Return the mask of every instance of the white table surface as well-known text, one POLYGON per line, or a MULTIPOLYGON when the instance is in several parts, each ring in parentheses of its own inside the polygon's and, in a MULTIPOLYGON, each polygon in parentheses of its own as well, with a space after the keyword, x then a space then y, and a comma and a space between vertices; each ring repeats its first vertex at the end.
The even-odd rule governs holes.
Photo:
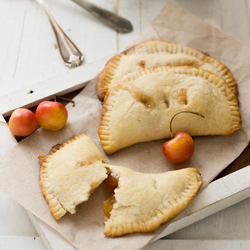
MULTIPOLYGON (((0 0, 0 53, 1 57, 0 64, 0 97, 54 76, 69 70, 63 63, 56 45, 54 33, 44 12, 35 0, 0 0)), ((122 50, 126 47, 129 42, 148 26, 167 1, 159 0, 93 0, 90 1, 117 13, 131 20, 134 27, 133 32, 128 34, 118 34, 69 0, 46 0, 54 16, 67 35, 71 38, 86 57, 85 63, 87 63, 122 50)), ((249 212, 250 198, 241 202, 204 219, 168 236, 164 239, 154 243, 147 249, 229 249, 250 249, 250 216, 249 212)), ((250 47, 250 25, 249 21, 250 1, 222 0, 201 1, 197 0, 174 0, 179 6, 206 21, 221 28, 246 44, 250 47)), ((46 249, 23 208, 5 194, 0 191, 0 249, 13 250, 20 249, 31 250, 46 249)))

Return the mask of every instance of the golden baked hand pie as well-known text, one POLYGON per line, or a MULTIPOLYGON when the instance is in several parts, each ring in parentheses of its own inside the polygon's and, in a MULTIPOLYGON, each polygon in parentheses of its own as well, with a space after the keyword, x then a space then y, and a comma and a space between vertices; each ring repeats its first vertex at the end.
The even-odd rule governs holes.
POLYGON ((160 65, 181 66, 190 66, 209 71, 217 75, 224 80, 234 93, 237 94, 237 84, 230 70, 223 64, 219 61, 196 49, 162 41, 146 41, 135 46, 117 55, 110 59, 99 76, 97 87, 98 96, 101 101, 103 100, 109 88, 117 81, 127 74, 143 68, 160 65))
POLYGON ((206 117, 204 118, 190 114, 182 114, 177 116, 173 122, 173 133, 184 131, 194 136, 207 135, 230 135, 238 131, 241 126, 241 118, 236 95, 228 88, 224 80, 210 72, 186 66, 175 67, 167 66, 154 66, 156 67, 146 68, 127 75, 119 82, 113 85, 109 90, 104 101, 101 116, 98 133, 104 150, 106 154, 111 154, 118 150, 140 142, 162 139, 170 137, 170 119, 177 113, 184 110, 196 112, 201 114, 206 117))
POLYGON ((105 236, 114 237, 136 232, 146 232, 153 231, 163 223, 168 221, 179 214, 181 212, 188 206, 196 194, 202 182, 200 174, 196 169, 190 168, 158 174, 151 174, 139 173, 127 168, 108 165, 109 172, 109 176, 106 182, 106 186, 110 191, 114 190, 114 193, 111 198, 104 202, 105 222, 105 236))
POLYGON ((165 222, 176 216, 188 206, 196 194, 202 182, 200 174, 196 169, 190 168, 158 174, 147 174, 136 172, 128 168, 108 165, 92 140, 84 134, 76 136, 72 139, 51 149, 48 155, 38 157, 41 165, 40 170, 40 184, 42 192, 48 202, 50 210, 55 219, 58 220, 68 212, 72 214, 76 212, 76 206, 89 198, 90 194, 106 179, 106 187, 114 193, 111 198, 104 202, 105 222, 105 235, 112 237, 120 236, 124 234, 136 232, 148 232, 157 228, 160 224, 165 222))
POLYGON ((50 151, 48 155, 43 156, 39 156, 40 166, 40 184, 42 192, 48 203, 51 213, 57 221, 68 212, 72 214, 76 213, 76 206, 87 200, 92 192, 107 178, 107 171, 103 164, 107 162, 106 161, 92 140, 84 134, 76 136, 72 139, 60 145, 53 147, 50 151))

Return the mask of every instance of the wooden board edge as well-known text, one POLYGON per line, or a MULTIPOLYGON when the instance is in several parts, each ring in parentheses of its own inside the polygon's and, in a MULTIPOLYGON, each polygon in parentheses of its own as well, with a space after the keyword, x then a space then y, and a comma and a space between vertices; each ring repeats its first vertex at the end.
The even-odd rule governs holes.
POLYGON ((26 211, 38 234, 42 240, 47 250, 75 250, 77 249, 73 246, 63 237, 53 229, 37 217, 30 212, 26 210, 26 211))
POLYGON ((249 181, 247 180, 250 175, 250 166, 246 167, 226 176, 211 183, 196 197, 186 210, 185 217, 175 221, 168 226, 162 233, 157 236, 154 240, 155 241, 168 235, 179 230, 196 222, 218 212, 239 202, 250 197, 250 190, 249 181))
POLYGON ((154 242, 147 246, 144 250, 164 250, 168 249, 181 250, 185 249, 200 250, 200 249, 207 250, 223 249, 226 250, 238 250, 249 249, 250 244, 250 240, 159 240, 155 242, 154 242))
POLYGON ((110 55, 105 57, 77 68, 68 71, 62 74, 53 77, 48 79, 41 82, 35 83, 18 91, 0 97, 0 114, 5 117, 10 115, 16 109, 21 107, 26 108, 30 108, 35 106, 41 102, 47 100, 53 99, 54 95, 63 95, 84 87, 91 79, 95 78, 104 67, 107 62, 113 55, 110 55))

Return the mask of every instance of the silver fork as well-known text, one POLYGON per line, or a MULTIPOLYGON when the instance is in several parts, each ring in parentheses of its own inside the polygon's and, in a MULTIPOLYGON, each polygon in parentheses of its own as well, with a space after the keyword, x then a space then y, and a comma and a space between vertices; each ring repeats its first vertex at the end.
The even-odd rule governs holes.
POLYGON ((76 46, 63 31, 55 20, 47 6, 44 1, 45 0, 37 0, 38 3, 42 6, 46 13, 49 19, 55 33, 60 53, 66 66, 73 68, 80 66, 83 62, 84 58, 84 56, 76 46))

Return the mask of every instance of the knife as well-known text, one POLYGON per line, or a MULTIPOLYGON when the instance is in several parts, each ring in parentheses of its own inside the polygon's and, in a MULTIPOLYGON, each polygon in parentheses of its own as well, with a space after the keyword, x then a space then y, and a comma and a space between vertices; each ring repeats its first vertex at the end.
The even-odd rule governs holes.
POLYGON ((114 13, 100 7, 87 1, 83 0, 72 0, 72 1, 91 13, 92 14, 97 17, 99 18, 107 24, 112 28, 116 30, 117 32, 122 33, 128 33, 132 31, 133 29, 133 27, 130 21, 114 13))

